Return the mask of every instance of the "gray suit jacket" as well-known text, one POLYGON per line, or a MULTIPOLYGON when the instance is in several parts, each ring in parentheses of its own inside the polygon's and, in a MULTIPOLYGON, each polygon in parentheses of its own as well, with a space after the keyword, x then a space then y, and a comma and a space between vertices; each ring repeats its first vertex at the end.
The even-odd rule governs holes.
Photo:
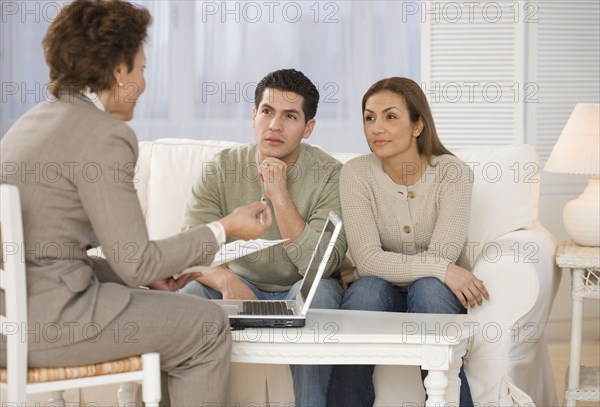
MULTIPOLYGON (((135 134, 125 123, 98 109, 85 96, 64 94, 58 101, 44 102, 23 115, 6 134, 0 144, 1 182, 17 185, 20 193, 23 217, 28 292, 29 336, 30 349, 47 349, 87 339, 97 331, 106 327, 129 304, 131 288, 170 276, 189 266, 211 262, 217 247, 214 235, 205 225, 159 241, 150 241, 134 186, 138 144, 135 134), (86 250, 101 245, 106 259, 88 258, 86 250)), ((4 295, 0 290, 0 307, 4 306, 4 295)))

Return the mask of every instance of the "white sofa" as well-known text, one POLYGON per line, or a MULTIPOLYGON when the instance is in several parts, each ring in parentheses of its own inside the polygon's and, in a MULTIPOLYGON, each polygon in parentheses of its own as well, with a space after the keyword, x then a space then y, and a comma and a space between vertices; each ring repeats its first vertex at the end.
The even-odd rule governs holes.
MULTIPOLYGON (((555 240, 538 222, 539 186, 539 161, 533 148, 526 145, 456 151, 457 155, 474 169, 474 183, 469 241, 474 273, 484 281, 491 297, 484 305, 468 311, 480 329, 465 358, 465 368, 476 405, 505 406, 522 405, 557 406, 557 398, 544 333, 544 329, 559 282, 553 259, 555 248, 555 240)), ((141 142, 136 186, 151 238, 158 239, 178 233, 193 182, 201 175, 205 162, 222 149, 236 143, 177 139, 162 139, 152 142, 141 142)), ((233 366, 231 398, 233 404, 240 406, 293 405, 293 393, 288 365, 240 365, 233 366)), ((397 406, 407 403, 423 403, 423 394, 418 368, 379 366, 375 369, 376 405, 397 406)), ((344 163, 356 154, 332 154, 344 163)))

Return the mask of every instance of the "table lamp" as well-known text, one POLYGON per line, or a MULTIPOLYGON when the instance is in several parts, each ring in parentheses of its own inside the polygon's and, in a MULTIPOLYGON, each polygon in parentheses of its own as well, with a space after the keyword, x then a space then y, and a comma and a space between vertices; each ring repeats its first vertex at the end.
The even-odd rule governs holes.
POLYGON ((573 174, 588 174, 592 176, 584 192, 576 199, 571 201, 564 207, 563 220, 565 228, 570 237, 578 244, 584 246, 600 246, 600 108, 600 104, 580 103, 575 106, 543 170, 550 172, 573 174))

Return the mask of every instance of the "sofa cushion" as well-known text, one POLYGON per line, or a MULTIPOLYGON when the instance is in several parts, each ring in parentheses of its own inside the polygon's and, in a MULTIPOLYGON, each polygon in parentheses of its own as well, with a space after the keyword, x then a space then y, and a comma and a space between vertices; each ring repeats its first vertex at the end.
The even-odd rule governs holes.
MULTIPOLYGON (((474 176, 471 219, 468 239, 472 249, 467 252, 472 265, 485 247, 493 254, 489 244, 505 234, 518 229, 531 227, 538 219, 539 176, 540 169, 537 155, 533 147, 526 145, 511 145, 499 147, 457 150, 455 154, 472 168, 474 176)), ((192 185, 202 175, 203 164, 224 148, 233 146, 239 143, 207 140, 203 141, 182 139, 161 139, 148 144, 140 142, 140 156, 137 188, 151 238, 156 239, 167 237, 179 232, 185 211, 185 205, 190 196, 192 185), (146 186, 145 177, 149 177, 146 186)), ((339 161, 344 162, 360 154, 346 153, 332 153, 339 161)))
POLYGON ((528 145, 510 145, 491 148, 483 148, 456 150, 456 155, 473 169, 474 177, 470 225, 468 237, 469 243, 473 249, 467 251, 472 265, 484 248, 490 257, 494 256, 494 241, 505 234, 523 228, 528 228, 538 221, 540 171, 539 160, 534 148, 528 145))
POLYGON ((147 216, 148 200, 148 186, 150 170, 150 155, 153 143, 150 141, 143 141, 139 143, 138 159, 135 171, 135 175, 133 181, 144 216, 147 216))
POLYGON ((152 143, 150 155, 150 176, 147 189, 148 208, 146 218, 150 239, 162 239, 173 235, 179 232, 182 225, 185 212, 185 206, 191 195, 192 186, 202 174, 204 163, 209 161, 222 149, 240 144, 239 143, 220 141, 202 141, 182 139, 160 139, 152 143))
POLYGON ((362 154, 350 153, 330 153, 331 155, 342 163, 344 164, 351 159, 361 155, 362 154))

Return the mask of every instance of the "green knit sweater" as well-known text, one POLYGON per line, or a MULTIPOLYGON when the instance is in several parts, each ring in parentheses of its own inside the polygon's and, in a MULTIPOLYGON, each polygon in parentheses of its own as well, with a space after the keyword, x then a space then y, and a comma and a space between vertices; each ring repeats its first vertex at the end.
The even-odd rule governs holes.
MULTIPOLYGON (((300 214, 306 223, 302 234, 291 244, 274 246, 239 259, 226 265, 228 269, 248 280, 261 290, 277 292, 286 291, 301 278, 305 271, 323 226, 330 210, 341 216, 338 185, 338 181, 341 163, 318 148, 303 143, 297 163, 288 173, 288 190, 300 214)), ((262 194, 262 185, 258 174, 257 149, 255 143, 222 150, 214 159, 203 166, 203 173, 192 188, 192 195, 187 205, 184 220, 183 230, 217 220, 231 213, 237 207, 247 205, 260 199, 262 194)), ((324 276, 327 277, 340 266, 346 251, 346 238, 341 232, 335 247, 335 254, 324 276)), ((277 219, 273 216, 273 221, 263 238, 268 239, 281 239, 277 219)))

